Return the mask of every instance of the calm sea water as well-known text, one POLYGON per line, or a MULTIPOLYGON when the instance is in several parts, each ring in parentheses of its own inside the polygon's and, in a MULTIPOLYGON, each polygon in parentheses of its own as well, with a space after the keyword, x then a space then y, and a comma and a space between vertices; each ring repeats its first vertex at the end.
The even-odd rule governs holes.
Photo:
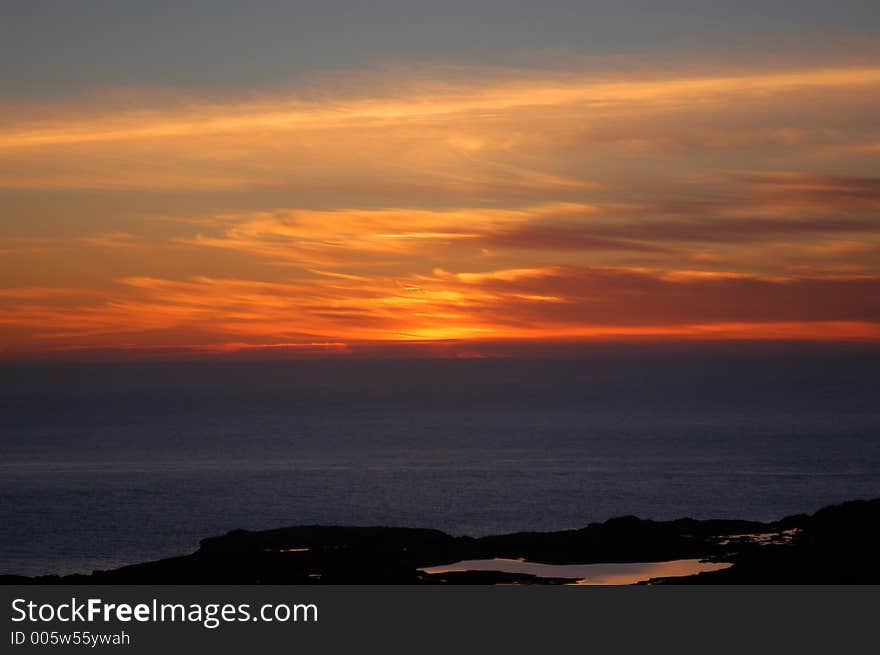
POLYGON ((305 523, 436 527, 456 534, 571 528, 625 514, 661 519, 683 516, 771 519, 856 497, 880 497, 880 357, 865 354, 720 357, 599 357, 565 360, 471 360, 172 363, 0 367, 0 573, 81 572, 192 551, 200 538, 238 528, 258 529, 305 523))

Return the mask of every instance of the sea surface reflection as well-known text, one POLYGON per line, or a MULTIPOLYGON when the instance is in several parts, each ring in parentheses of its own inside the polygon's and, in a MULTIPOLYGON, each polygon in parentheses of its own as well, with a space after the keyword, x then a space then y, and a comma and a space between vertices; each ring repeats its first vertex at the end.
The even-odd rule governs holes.
POLYGON ((470 571, 493 571, 509 573, 533 575, 544 578, 567 578, 580 585, 628 585, 646 581, 653 578, 685 576, 728 568, 731 563, 705 561, 697 559, 686 559, 656 562, 573 564, 557 565, 545 564, 516 559, 493 558, 489 559, 465 560, 456 563, 420 569, 429 574, 470 571))

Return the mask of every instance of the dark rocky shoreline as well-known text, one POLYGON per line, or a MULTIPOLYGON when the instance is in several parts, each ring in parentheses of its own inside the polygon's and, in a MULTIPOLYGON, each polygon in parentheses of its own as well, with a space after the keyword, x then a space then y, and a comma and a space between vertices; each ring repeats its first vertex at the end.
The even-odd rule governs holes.
POLYGON ((651 562, 695 558, 733 563, 729 568, 690 576, 650 580, 655 584, 880 584, 880 499, 854 501, 827 507, 811 515, 795 515, 774 522, 680 519, 672 521, 652 521, 629 516, 591 524, 582 529, 553 532, 525 532, 476 538, 451 536, 437 530, 377 527, 302 526, 255 532, 240 530, 202 540, 199 549, 192 554, 82 575, 26 577, 0 576, 1 584, 497 584, 501 583, 560 584, 573 582, 568 578, 541 578, 534 575, 478 571, 427 574, 419 569, 465 560, 491 558, 519 558, 547 564, 578 564, 624 562, 651 562))

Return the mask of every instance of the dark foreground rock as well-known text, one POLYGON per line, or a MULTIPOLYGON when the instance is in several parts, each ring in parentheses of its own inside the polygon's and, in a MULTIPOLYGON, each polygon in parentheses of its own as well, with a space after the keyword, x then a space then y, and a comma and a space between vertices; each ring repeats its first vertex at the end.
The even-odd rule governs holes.
POLYGON ((477 538, 452 536, 436 530, 376 527, 302 526, 257 532, 237 531, 203 540, 196 553, 84 575, 36 577, 0 576, 0 583, 73 584, 469 584, 529 583, 560 584, 571 580, 486 571, 427 574, 419 569, 472 559, 519 558, 550 564, 581 564, 619 562, 645 562, 697 558, 734 563, 728 569, 686 577, 655 580, 651 583, 726 584, 784 584, 880 583, 880 566, 875 559, 880 545, 880 500, 854 501, 822 509, 812 515, 799 515, 768 523, 750 521, 681 519, 673 521, 654 521, 628 517, 613 519, 577 530, 544 533, 526 532, 477 538))
POLYGON ((789 543, 747 549, 732 556, 733 566, 728 569, 681 578, 672 578, 663 582, 678 584, 880 584, 880 499, 867 501, 854 501, 825 508, 798 522, 799 531, 789 543))

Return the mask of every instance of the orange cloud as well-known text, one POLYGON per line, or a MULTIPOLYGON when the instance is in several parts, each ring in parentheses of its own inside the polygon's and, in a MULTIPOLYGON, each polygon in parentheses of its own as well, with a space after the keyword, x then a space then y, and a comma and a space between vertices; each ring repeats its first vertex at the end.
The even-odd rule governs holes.
POLYGON ((377 84, 378 95, 357 97, 343 88, 308 97, 293 95, 251 100, 192 100, 149 108, 70 108, 40 113, 0 126, 0 188, 174 189, 229 190, 292 188, 312 194, 335 190, 405 194, 422 197, 432 189, 469 195, 565 193, 573 196, 596 186, 596 177, 610 177, 607 169, 592 177, 590 156, 608 157, 653 151, 685 154, 700 149, 817 152, 830 147, 849 148, 877 141, 869 122, 863 130, 851 115, 834 118, 840 92, 845 92, 849 114, 858 106, 868 122, 880 77, 880 67, 838 67, 800 70, 758 70, 699 76, 691 74, 619 74, 615 81, 592 73, 483 70, 481 77, 440 69, 377 84), (793 102, 804 103, 803 125, 794 123, 789 108, 793 102), (824 111, 822 129, 816 129, 814 113, 824 111))
POLYGON ((446 340, 585 339, 620 337, 672 337, 710 339, 880 339, 880 277, 819 279, 770 279, 741 275, 721 275, 709 272, 556 267, 532 270, 499 270, 476 274, 439 272, 410 283, 375 278, 368 283, 322 278, 296 284, 205 278, 177 281, 152 278, 132 278, 119 281, 126 290, 111 300, 83 300, 73 306, 56 304, 60 293, 19 294, 11 308, 0 311, 0 326, 30 328, 29 347, 35 350, 90 346, 188 347, 192 334, 200 335, 212 351, 274 345, 346 344, 345 349, 357 350, 357 343, 446 340))
POLYGON ((620 73, 616 79, 581 72, 426 70, 421 77, 390 73, 367 94, 322 86, 319 93, 256 98, 196 99, 134 108, 60 106, 0 124, 0 276, 0 348, 13 352, 107 348, 163 353, 268 349, 355 353, 364 344, 445 341, 668 338, 878 339, 880 260, 880 176, 867 157, 876 143, 880 68, 840 65, 811 69, 725 71, 700 75, 683 71, 620 73))

